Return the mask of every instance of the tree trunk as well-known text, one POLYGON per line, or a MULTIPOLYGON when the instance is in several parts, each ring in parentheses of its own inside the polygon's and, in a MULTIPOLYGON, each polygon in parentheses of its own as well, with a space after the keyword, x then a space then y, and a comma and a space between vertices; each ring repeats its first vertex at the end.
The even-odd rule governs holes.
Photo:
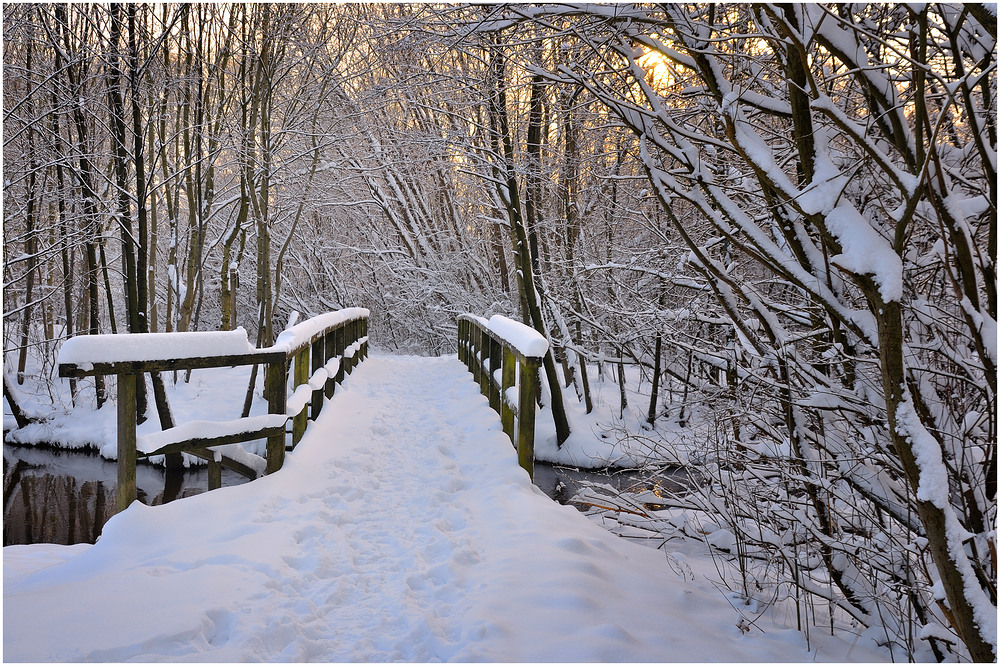
MULTIPOLYGON (((491 89, 489 102, 492 119, 491 126, 495 127, 498 134, 498 140, 502 145, 502 155, 498 156, 504 163, 504 179, 497 184, 500 196, 505 205, 515 240, 515 255, 522 294, 531 324, 542 336, 549 337, 541 315, 534 283, 531 254, 521 211, 521 203, 514 165, 514 154, 506 107, 506 94, 504 86, 504 68, 499 47, 495 44, 491 50, 491 89)), ((551 346, 542 360, 552 399, 552 410, 556 428, 557 440, 559 446, 569 437, 570 431, 551 346)))

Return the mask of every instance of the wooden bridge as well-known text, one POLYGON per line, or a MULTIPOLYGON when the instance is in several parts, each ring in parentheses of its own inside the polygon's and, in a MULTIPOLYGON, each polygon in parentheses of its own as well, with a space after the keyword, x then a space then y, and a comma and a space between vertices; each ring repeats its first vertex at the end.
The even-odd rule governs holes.
MULTIPOLYGON (((349 308, 317 316, 283 331, 272 347, 253 349, 244 331, 194 332, 79 336, 65 342, 59 354, 59 377, 117 376, 117 512, 126 509, 136 498, 136 466, 138 458, 186 453, 208 462, 210 490, 220 487, 222 466, 252 479, 281 469, 285 454, 301 440, 309 421, 314 421, 348 374, 368 356, 368 309, 349 308), (264 394, 269 413, 223 421, 198 421, 180 424, 151 435, 137 437, 137 383, 144 373, 238 366, 264 366, 264 394), (266 438, 266 457, 250 453, 238 444, 266 438)), ((544 337, 525 325, 498 315, 489 320, 471 315, 458 317, 458 354, 501 419, 503 429, 517 449, 519 464, 533 474, 535 406, 539 390, 539 367, 548 345, 544 337)))

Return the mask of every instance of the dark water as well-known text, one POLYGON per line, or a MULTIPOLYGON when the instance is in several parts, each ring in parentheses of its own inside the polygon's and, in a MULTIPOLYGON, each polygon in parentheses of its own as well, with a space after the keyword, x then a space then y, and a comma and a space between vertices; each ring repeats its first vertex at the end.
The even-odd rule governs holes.
MULTIPOLYGON (((3 445, 4 500, 3 545, 38 543, 74 544, 95 542, 108 518, 113 514, 116 501, 117 465, 94 453, 34 447, 3 445)), ((171 475, 169 482, 163 468, 140 463, 137 467, 137 499, 148 505, 160 504, 208 491, 208 475, 206 466, 171 475)), ((223 468, 222 486, 234 485, 248 481, 243 477, 223 468)))
MULTIPOLYGON (((620 492, 636 492, 649 491, 656 495, 664 496, 676 493, 682 493, 692 485, 687 474, 675 469, 662 469, 654 471, 627 469, 585 470, 553 465, 536 461, 534 467, 534 482, 546 495, 560 503, 572 505, 585 512, 589 507, 571 501, 577 492, 588 484, 600 484, 608 486, 620 492)), ((647 503, 646 508, 657 509, 657 505, 647 503)))

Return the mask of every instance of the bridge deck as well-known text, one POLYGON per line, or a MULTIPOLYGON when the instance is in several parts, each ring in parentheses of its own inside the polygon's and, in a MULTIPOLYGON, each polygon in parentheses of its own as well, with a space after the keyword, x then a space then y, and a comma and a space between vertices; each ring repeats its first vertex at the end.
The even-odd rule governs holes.
POLYGON ((256 481, 154 508, 136 503, 109 522, 98 545, 53 550, 38 563, 17 562, 18 549, 5 548, 4 657, 11 661, 124 660, 267 661, 434 661, 691 661, 705 658, 705 631, 740 638, 738 629, 718 627, 718 599, 708 604, 665 564, 664 554, 616 539, 571 508, 556 505, 532 486, 500 424, 462 365, 453 358, 375 357, 365 360, 330 403, 279 472, 256 481))

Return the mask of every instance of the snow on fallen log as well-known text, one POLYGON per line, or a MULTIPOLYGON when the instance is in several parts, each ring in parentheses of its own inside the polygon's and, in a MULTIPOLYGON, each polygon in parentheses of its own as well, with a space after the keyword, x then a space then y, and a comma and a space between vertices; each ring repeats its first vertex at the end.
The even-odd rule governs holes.
POLYGON ((546 338, 530 327, 501 315, 494 315, 488 322, 488 330, 507 342, 526 357, 543 357, 548 349, 548 342, 546 338))
POLYGON ((256 351, 249 342, 246 331, 241 327, 231 331, 149 333, 79 335, 64 342, 59 352, 58 363, 82 366, 95 363, 114 363, 156 361, 184 358, 196 358, 247 354, 256 351))

